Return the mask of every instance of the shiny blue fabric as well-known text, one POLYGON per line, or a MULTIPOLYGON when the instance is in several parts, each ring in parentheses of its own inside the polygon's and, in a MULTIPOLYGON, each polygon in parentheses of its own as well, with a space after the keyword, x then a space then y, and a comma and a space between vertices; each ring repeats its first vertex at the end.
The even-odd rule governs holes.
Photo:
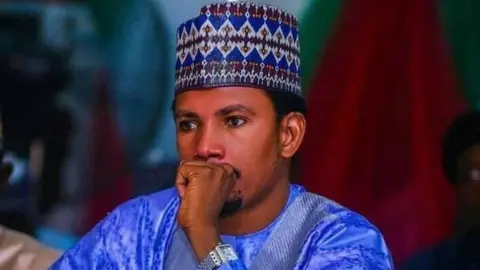
MULTIPOLYGON (((179 205, 179 197, 173 188, 147 196, 139 197, 120 206, 111 213, 90 232, 82 238, 76 246, 68 250, 50 269, 155 269, 174 268, 165 265, 165 261, 176 225, 176 215, 179 205)), ((326 209, 335 217, 320 221, 309 234, 298 257, 295 269, 394 269, 392 259, 389 251, 380 232, 364 218, 358 214, 331 202, 326 209)), ((221 235, 222 241, 232 245, 241 260, 234 265, 221 267, 224 269, 248 269, 270 234, 274 225, 278 222, 278 218, 273 223, 263 230, 253 234, 241 236, 221 235)), ((305 190, 301 186, 292 185, 289 199, 286 208, 290 205, 295 198, 305 190)))

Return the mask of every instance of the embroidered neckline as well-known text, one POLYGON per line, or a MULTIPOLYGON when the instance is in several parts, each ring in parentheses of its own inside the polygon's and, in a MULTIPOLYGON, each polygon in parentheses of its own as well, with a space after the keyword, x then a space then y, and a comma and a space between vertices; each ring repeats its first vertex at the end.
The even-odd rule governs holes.
POLYGON ((301 193, 305 192, 304 188, 300 186, 291 184, 290 187, 290 192, 289 197, 286 204, 277 218, 266 227, 256 232, 251 233, 249 234, 233 236, 234 235, 221 235, 227 237, 232 237, 235 239, 239 240, 247 238, 249 238, 261 235, 266 233, 268 235, 276 224, 277 224, 280 219, 280 218, 291 204, 301 193))

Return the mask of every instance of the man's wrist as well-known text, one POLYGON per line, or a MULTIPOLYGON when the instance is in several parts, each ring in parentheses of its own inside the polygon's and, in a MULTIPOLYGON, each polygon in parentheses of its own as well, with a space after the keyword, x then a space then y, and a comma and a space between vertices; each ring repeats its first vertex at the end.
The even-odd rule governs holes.
POLYGON ((205 227, 197 227, 189 229, 186 233, 196 257, 198 262, 201 262, 220 242, 220 235, 218 230, 213 226, 207 226, 205 227))
POLYGON ((197 269, 206 269, 210 270, 223 269, 246 269, 243 264, 239 259, 235 251, 232 246, 228 244, 224 244, 220 243, 197 265, 197 269))

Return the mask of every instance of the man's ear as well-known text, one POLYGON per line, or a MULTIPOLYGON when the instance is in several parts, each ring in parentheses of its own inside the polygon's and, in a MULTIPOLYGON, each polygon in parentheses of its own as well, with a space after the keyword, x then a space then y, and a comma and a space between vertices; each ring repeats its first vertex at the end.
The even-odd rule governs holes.
POLYGON ((306 128, 306 122, 305 117, 303 114, 296 112, 292 112, 283 117, 280 124, 280 141, 281 153, 282 157, 287 158, 292 158, 299 148, 303 140, 305 134, 306 128))

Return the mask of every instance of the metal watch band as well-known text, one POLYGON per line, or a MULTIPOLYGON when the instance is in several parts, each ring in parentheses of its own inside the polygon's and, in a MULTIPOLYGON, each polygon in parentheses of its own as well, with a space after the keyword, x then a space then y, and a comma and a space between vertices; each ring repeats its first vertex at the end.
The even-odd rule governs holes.
POLYGON ((197 265, 197 269, 211 270, 215 270, 219 268, 219 264, 218 266, 211 257, 210 255, 211 254, 207 255, 201 263, 197 265))
POLYGON ((232 254, 230 253, 233 253, 233 257, 238 259, 234 253, 233 249, 231 246, 227 244, 219 243, 213 250, 209 252, 209 253, 197 267, 197 269, 203 269, 214 270, 219 268, 220 266, 229 261, 232 260, 232 254), (231 252, 227 254, 223 254, 225 249, 231 250, 231 252))

